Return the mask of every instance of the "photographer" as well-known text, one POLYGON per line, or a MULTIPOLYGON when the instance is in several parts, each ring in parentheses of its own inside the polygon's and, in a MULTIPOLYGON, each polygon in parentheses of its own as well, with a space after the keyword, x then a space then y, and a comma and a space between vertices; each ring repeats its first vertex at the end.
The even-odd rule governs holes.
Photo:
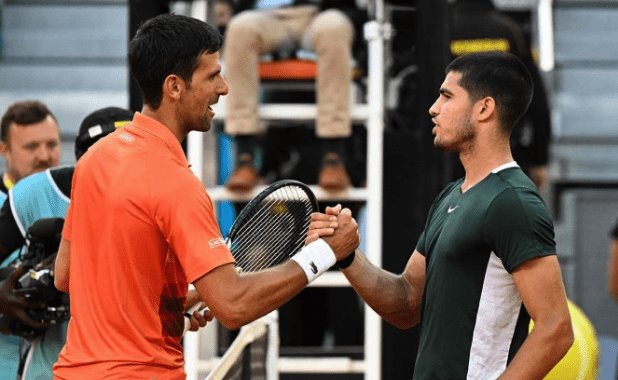
MULTIPOLYGON (((6 171, 0 174, 0 203, 5 200, 9 191, 18 181, 27 176, 58 164, 60 153, 60 135, 57 121, 54 115, 45 104, 39 101, 24 100, 13 103, 5 111, 0 122, 0 152, 6 164, 6 171)), ((19 341, 18 337, 0 335, 0 349, 2 353, 0 357, 0 378, 4 379, 14 377, 19 360, 19 341)), ((0 272, 10 260, 0 261, 0 272)), ((4 237, 3 230, 1 230, 0 237, 4 237)))
MULTIPOLYGON (((23 379, 52 379, 51 369, 65 340, 66 332, 66 323, 50 324, 54 319, 47 304, 51 301, 45 294, 46 288, 39 283, 34 284, 28 281, 29 276, 24 276, 27 267, 46 274, 45 268, 36 268, 36 260, 43 258, 31 252, 36 244, 45 251, 42 257, 50 257, 57 249, 57 243, 52 243, 57 225, 61 221, 57 219, 46 224, 38 224, 39 228, 34 239, 31 232, 28 252, 24 258, 26 262, 10 267, 15 269, 7 276, 6 271, 0 284, 0 311, 3 315, 5 328, 0 331, 4 334, 20 335, 31 340, 31 345, 22 375, 23 379), (23 296, 25 284, 31 289, 38 286, 46 302, 26 300, 23 296)), ((13 187, 0 211, 0 260, 6 260, 10 253, 25 245, 28 232, 37 220, 45 218, 64 218, 69 202, 74 167, 63 167, 48 170, 26 177, 13 187)), ((133 112, 121 108, 109 107, 94 112, 87 116, 81 124, 75 143, 76 160, 80 158, 90 146, 104 136, 123 126, 133 118, 133 112)), ((29 299, 40 298, 31 294, 27 294, 29 299)), ((16 373, 12 374, 1 378, 15 377, 16 373)), ((0 350, 5 351, 5 347, 0 346, 0 350)), ((15 369, 16 363, 11 363, 15 369)))

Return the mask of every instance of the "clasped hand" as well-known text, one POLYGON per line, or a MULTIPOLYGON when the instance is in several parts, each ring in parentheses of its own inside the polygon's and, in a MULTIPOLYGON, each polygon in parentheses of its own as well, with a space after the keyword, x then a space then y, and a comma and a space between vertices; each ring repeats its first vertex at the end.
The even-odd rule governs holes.
POLYGON ((344 208, 339 204, 333 207, 326 207, 325 213, 316 212, 311 215, 311 220, 306 240, 306 244, 321 238, 327 242, 337 257, 337 261, 344 259, 358 247, 360 242, 360 236, 357 222, 352 216, 351 210, 344 208))

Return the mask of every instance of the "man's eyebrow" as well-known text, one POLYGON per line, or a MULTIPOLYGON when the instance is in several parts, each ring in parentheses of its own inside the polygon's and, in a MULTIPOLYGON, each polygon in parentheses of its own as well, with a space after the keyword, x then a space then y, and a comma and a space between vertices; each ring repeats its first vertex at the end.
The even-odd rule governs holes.
POLYGON ((442 94, 451 96, 453 95, 452 91, 449 90, 449 89, 442 87, 439 89, 439 93, 442 94))

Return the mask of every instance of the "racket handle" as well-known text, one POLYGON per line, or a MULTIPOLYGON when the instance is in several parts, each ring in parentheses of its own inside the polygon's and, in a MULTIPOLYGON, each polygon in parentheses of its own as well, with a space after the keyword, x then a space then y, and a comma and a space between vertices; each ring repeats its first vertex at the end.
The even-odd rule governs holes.
POLYGON ((206 307, 201 307, 202 303, 201 302, 197 302, 197 303, 187 310, 184 314, 184 328, 182 336, 183 335, 184 336, 191 326, 190 320, 192 316, 195 311, 201 311, 206 309, 206 307))

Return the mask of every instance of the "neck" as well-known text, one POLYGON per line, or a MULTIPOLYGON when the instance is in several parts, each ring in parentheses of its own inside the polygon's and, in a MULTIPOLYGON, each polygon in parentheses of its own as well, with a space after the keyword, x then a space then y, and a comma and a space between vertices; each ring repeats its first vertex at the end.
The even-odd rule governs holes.
POLYGON ((463 193, 478 183, 488 176, 492 170, 513 160, 508 139, 501 138, 499 139, 493 139, 484 144, 478 142, 465 151, 461 151, 459 155, 460 160, 465 170, 465 178, 462 187, 463 193))
POLYGON ((174 115, 170 114, 170 112, 165 110, 161 107, 155 109, 147 105, 144 105, 141 112, 142 114, 151 118, 159 122, 171 131, 173 135, 177 138, 179 142, 183 141, 187 134, 187 133, 183 131, 174 115))

